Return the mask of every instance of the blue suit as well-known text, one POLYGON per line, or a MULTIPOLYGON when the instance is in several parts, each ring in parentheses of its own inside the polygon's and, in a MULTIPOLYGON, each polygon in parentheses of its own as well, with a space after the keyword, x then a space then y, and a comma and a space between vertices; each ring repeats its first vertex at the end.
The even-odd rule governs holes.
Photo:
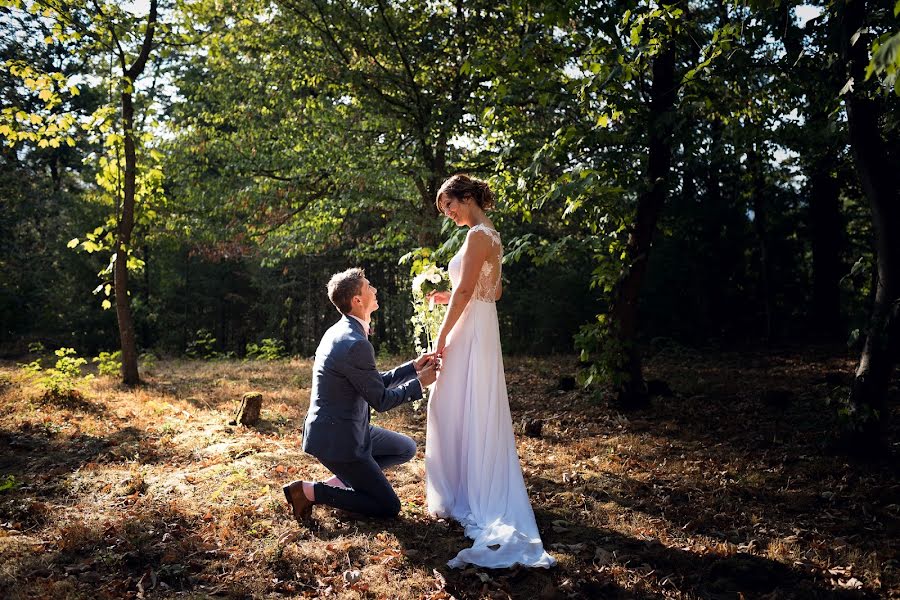
POLYGON ((359 513, 375 516, 395 516, 400 510, 400 501, 382 473, 384 468, 408 461, 415 455, 415 442, 407 436, 370 425, 370 407, 381 412, 422 397, 422 390, 412 361, 382 374, 376 369, 374 349, 365 334, 362 324, 346 314, 324 334, 316 352, 309 409, 304 426, 303 450, 315 457, 351 489, 346 490, 319 483, 315 486, 316 502, 359 513))

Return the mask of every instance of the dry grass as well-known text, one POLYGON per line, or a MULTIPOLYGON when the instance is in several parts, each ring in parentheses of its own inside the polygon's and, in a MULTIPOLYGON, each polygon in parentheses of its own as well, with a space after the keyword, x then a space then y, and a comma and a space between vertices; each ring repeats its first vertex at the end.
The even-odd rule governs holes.
POLYGON ((0 365, 0 481, 14 484, 0 494, 0 598, 324 597, 351 598, 565 598, 660 597, 685 598, 900 597, 900 487, 894 462, 860 466, 824 452, 824 434, 831 424, 823 399, 833 391, 834 373, 849 372, 851 361, 813 354, 703 355, 671 350, 649 361, 648 374, 667 380, 677 395, 657 400, 648 412, 625 416, 580 392, 555 390, 559 376, 570 374, 571 359, 509 359, 506 367, 514 420, 542 419, 542 437, 518 436, 519 451, 542 536, 560 565, 553 570, 450 570, 444 563, 467 543, 459 526, 430 518, 424 508, 424 415, 407 406, 378 417, 378 423, 412 436, 420 445, 419 457, 390 474, 404 505, 397 521, 357 520, 318 506, 315 526, 301 529, 290 517, 279 487, 290 479, 327 477, 326 470, 300 450, 302 424, 309 396, 310 362, 161 361, 146 375, 147 385, 131 392, 102 377, 85 386, 83 401, 44 402, 39 387, 13 364, 0 365), (256 430, 225 425, 246 390, 264 393, 263 421, 256 430), (762 402, 764 390, 792 390, 786 405, 773 408, 762 402))

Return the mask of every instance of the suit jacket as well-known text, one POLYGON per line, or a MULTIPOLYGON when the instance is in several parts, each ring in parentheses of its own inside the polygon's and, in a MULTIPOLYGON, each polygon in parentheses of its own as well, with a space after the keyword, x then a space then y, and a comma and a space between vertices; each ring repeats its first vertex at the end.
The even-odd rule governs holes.
POLYGON ((423 394, 412 360, 391 371, 381 373, 376 369, 374 348, 365 335, 362 324, 352 317, 345 315, 324 334, 316 352, 309 409, 304 426, 303 451, 319 458, 335 461, 351 461, 371 456, 370 419, 370 406, 381 413, 404 403, 421 398, 423 394))

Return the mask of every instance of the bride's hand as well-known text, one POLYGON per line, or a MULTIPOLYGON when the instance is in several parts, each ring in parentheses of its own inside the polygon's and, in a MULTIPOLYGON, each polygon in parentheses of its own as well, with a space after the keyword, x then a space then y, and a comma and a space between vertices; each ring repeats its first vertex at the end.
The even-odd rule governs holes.
POLYGON ((445 354, 446 340, 446 336, 440 333, 435 344, 435 348, 434 353, 440 361, 445 354))
POLYGON ((450 291, 431 291, 426 297, 431 304, 441 304, 445 305, 449 303, 451 295, 450 291))

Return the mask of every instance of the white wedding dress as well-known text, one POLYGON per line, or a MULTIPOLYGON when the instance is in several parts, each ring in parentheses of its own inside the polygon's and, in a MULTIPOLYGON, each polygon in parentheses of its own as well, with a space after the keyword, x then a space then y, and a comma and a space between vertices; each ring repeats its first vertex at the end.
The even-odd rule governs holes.
MULTIPOLYGON (((468 232, 466 243, 475 235, 487 235, 492 243, 492 251, 482 267, 474 294, 448 337, 442 369, 428 401, 426 444, 426 492, 428 511, 433 515, 455 519, 464 525, 466 535, 475 541, 471 548, 464 549, 447 564, 453 568, 471 564, 489 568, 501 568, 516 565, 550 567, 557 562, 544 550, 526 489, 515 445, 503 366, 495 300, 500 284, 502 248, 499 233, 483 225, 477 225, 468 232)), ((459 282, 464 246, 449 262, 449 274, 454 288, 459 282)))

